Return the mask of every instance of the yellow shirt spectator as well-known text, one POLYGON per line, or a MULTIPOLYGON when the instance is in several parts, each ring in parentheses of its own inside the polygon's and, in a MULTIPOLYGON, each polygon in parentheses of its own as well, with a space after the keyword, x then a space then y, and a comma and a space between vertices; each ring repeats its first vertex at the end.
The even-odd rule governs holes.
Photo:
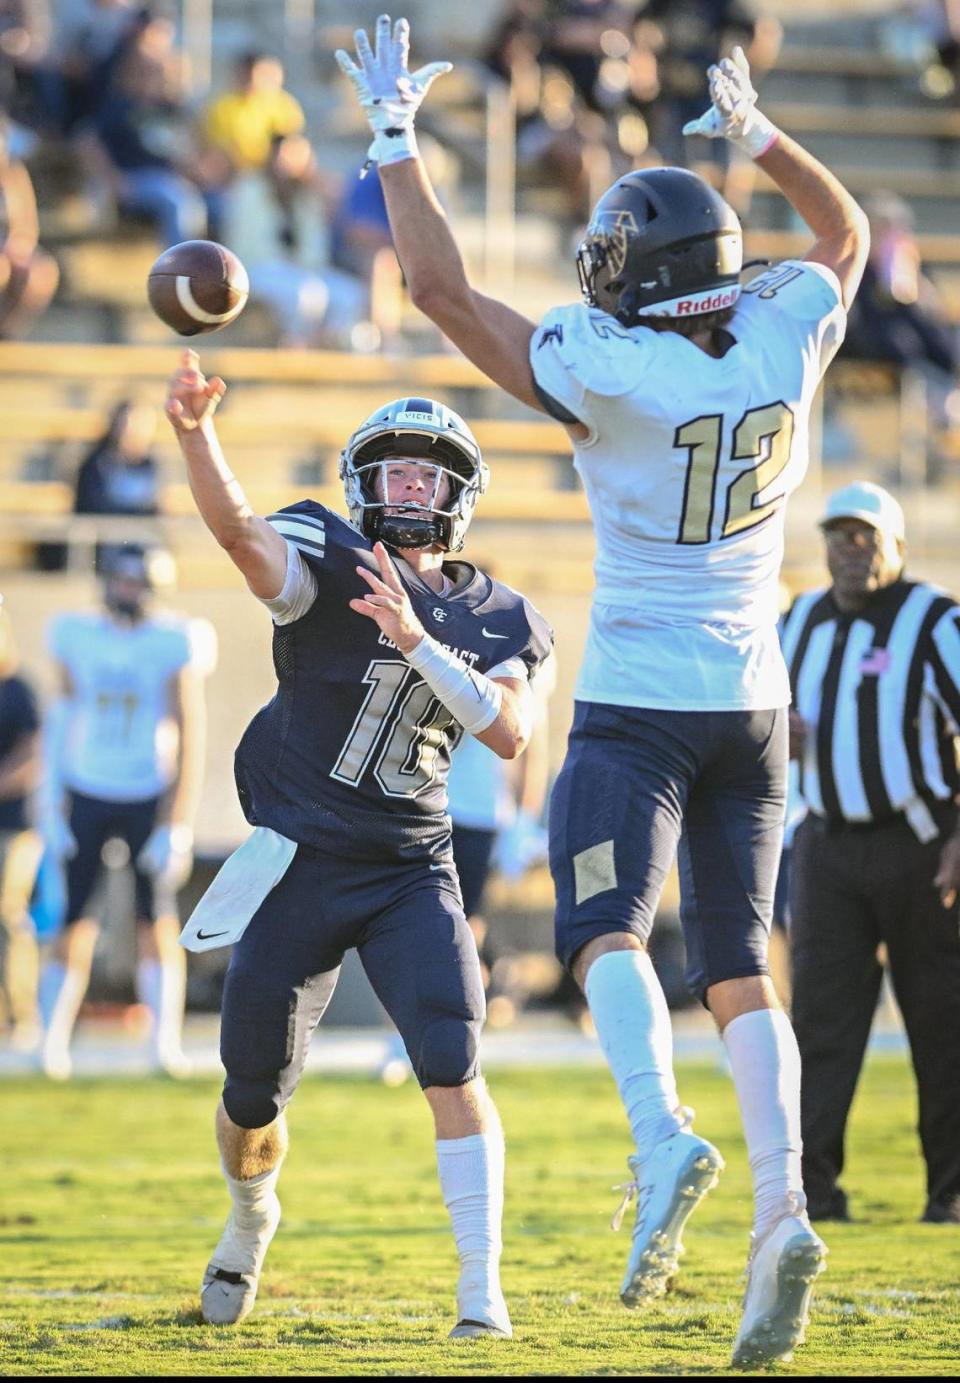
POLYGON ((283 68, 277 59, 263 55, 243 57, 238 64, 238 85, 210 103, 203 114, 201 122, 202 132, 208 144, 226 154, 236 170, 260 169, 268 162, 272 139, 301 132, 305 124, 304 112, 296 98, 282 88, 283 68))

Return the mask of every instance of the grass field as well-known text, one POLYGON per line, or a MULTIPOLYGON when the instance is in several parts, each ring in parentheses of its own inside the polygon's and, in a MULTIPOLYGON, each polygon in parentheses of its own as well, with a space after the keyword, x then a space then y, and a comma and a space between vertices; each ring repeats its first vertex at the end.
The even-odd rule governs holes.
MULTIPOLYGON (((607 1228, 618 1198, 609 1187, 627 1178, 625 1127, 608 1074, 600 1070, 505 1072, 491 1082, 507 1129, 509 1155, 503 1279, 517 1335, 513 1342, 445 1342, 454 1313, 455 1254, 437 1187, 427 1112, 417 1089, 344 1078, 309 1079, 291 1108, 292 1149, 280 1186, 285 1218, 271 1250, 254 1315, 236 1329, 207 1327, 196 1310, 196 1287, 228 1207, 211 1140, 216 1083, 102 1079, 59 1088, 35 1081, 4 1081, 0 1188, 0 1375, 16 1375, 612 1375, 725 1373, 739 1311, 750 1211, 749 1180, 731 1085, 716 1069, 699 1065, 681 1068, 681 1096, 698 1109, 697 1128, 717 1142, 729 1165, 723 1179, 688 1227, 684 1272, 665 1302, 644 1313, 626 1312, 616 1297, 629 1237, 607 1228)), ((818 1291, 808 1343, 782 1373, 862 1375, 956 1375, 960 1370, 960 1229, 917 1224, 923 1198, 912 1083, 904 1057, 876 1057, 868 1066, 853 1117, 847 1182, 858 1223, 829 1227, 830 1265, 818 1291)))

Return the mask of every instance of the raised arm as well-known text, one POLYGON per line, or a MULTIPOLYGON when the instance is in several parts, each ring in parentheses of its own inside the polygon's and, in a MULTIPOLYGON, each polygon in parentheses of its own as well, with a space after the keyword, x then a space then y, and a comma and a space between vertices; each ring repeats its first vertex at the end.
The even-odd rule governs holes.
POLYGON ((848 308, 859 286, 869 251, 869 229, 866 215, 849 192, 828 169, 757 110, 756 97, 743 49, 735 48, 732 57, 709 69, 711 106, 704 115, 684 126, 684 133, 727 138, 750 156, 772 178, 801 218, 806 222, 817 240, 805 259, 828 266, 839 278, 844 306, 848 308))
POLYGON ((432 81, 450 69, 449 63, 433 63, 411 74, 408 70, 409 26, 404 18, 393 25, 385 14, 377 20, 375 51, 363 30, 355 31, 357 64, 342 50, 336 54, 339 65, 353 83, 375 136, 369 155, 379 168, 395 246, 413 301, 477 367, 516 398, 543 412, 534 389, 528 351, 535 324, 506 305, 472 289, 446 216, 435 195, 417 151, 413 119, 432 81))
POLYGON ((287 569, 287 546, 283 537, 252 510, 223 453, 214 424, 214 414, 227 389, 219 376, 208 381, 200 371, 198 357, 191 349, 183 351, 180 367, 170 379, 165 412, 176 434, 186 464, 189 483, 199 511, 207 527, 243 575, 252 593, 262 599, 275 599, 283 590, 287 569))

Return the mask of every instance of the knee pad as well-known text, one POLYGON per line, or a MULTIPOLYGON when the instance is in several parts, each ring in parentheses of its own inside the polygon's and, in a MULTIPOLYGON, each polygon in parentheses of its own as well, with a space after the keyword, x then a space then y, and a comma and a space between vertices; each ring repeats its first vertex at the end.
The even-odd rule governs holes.
POLYGON ((244 1129, 252 1129, 265 1127, 274 1121, 287 1103, 273 1081, 227 1077, 222 1094, 224 1107, 232 1123, 244 1129))
POLYGON ((424 1027, 414 1063, 420 1086, 458 1087, 475 1078, 479 1072, 479 1041, 482 1018, 469 1019, 446 1016, 432 1019, 424 1027))

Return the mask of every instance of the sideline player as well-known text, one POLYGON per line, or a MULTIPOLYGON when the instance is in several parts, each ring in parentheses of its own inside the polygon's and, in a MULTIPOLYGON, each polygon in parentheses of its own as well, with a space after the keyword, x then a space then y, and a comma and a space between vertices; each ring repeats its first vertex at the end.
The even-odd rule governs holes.
POLYGON ((215 634, 207 622, 149 608, 156 577, 170 561, 168 554, 129 546, 114 550, 105 560, 102 611, 62 613, 51 624, 48 639, 60 683, 60 698, 49 707, 45 728, 45 774, 41 789, 40 827, 48 852, 65 864, 67 895, 65 926, 40 977, 40 1008, 44 1031, 41 1059, 45 1073, 56 1080, 71 1076, 70 1040, 89 979, 100 923, 88 910, 101 870, 101 852, 106 841, 116 837, 127 843, 134 871, 138 953, 137 988, 152 1017, 151 1051, 155 1065, 175 1077, 188 1071, 180 1046, 186 974, 175 895, 192 870, 193 824, 202 783, 206 718, 202 681, 215 664, 215 634))
POLYGON ((235 943, 224 991, 220 1050, 227 1075, 217 1119, 217 1138, 233 1208, 202 1282, 202 1311, 211 1323, 233 1323, 252 1309, 263 1259, 281 1215, 275 1188, 288 1142, 284 1110, 300 1078, 312 1034, 333 993, 344 951, 355 946, 371 984, 397 1027, 434 1117, 439 1175, 461 1262, 453 1338, 512 1334, 499 1280, 504 1154, 502 1129, 478 1067, 478 1042, 485 1006, 476 947, 464 916, 451 849, 445 783, 451 750, 465 731, 507 759, 520 753, 529 739, 532 707, 529 679, 552 647, 550 629, 524 599, 465 562, 443 562, 460 547, 488 473, 475 440, 458 415, 432 399, 404 398, 378 408, 350 438, 340 460, 350 521, 307 499, 265 519, 253 515, 223 456, 212 420, 225 383, 204 378, 192 351, 170 384, 167 413, 180 441, 197 505, 207 526, 272 614, 277 693, 247 727, 236 756, 237 791, 254 833, 226 864, 189 922, 183 942, 197 947, 235 943))
POLYGON ((758 112, 743 52, 709 70, 712 107, 689 131, 729 139, 757 160, 815 234, 806 260, 784 262, 741 289, 742 241, 738 217, 700 178, 675 168, 638 171, 618 180, 598 203, 577 256, 584 304, 553 309, 539 326, 470 287, 449 226, 417 156, 413 118, 430 84, 449 63, 407 72, 409 25, 379 18, 375 53, 362 29, 356 35, 358 62, 337 54, 368 116, 397 251, 413 300, 476 365, 516 397, 567 424, 597 532, 596 588, 568 755, 551 803, 551 862, 558 893, 558 952, 583 988, 634 1133, 637 1217, 621 1299, 635 1307, 661 1294, 677 1269, 682 1224, 723 1168, 719 1152, 692 1132, 675 1090, 669 1013, 645 948, 665 873, 678 844, 689 983, 709 1007, 722 1033, 737 1090, 754 1182, 756 1208, 747 1292, 733 1360, 739 1366, 785 1357, 801 1338, 812 1284, 826 1253, 805 1216, 800 1171, 799 1058, 793 1033, 767 974, 766 952, 783 817, 789 687, 775 631, 785 500, 806 472, 809 408, 821 376, 839 344, 868 250, 868 224, 859 206, 827 170, 758 112))

